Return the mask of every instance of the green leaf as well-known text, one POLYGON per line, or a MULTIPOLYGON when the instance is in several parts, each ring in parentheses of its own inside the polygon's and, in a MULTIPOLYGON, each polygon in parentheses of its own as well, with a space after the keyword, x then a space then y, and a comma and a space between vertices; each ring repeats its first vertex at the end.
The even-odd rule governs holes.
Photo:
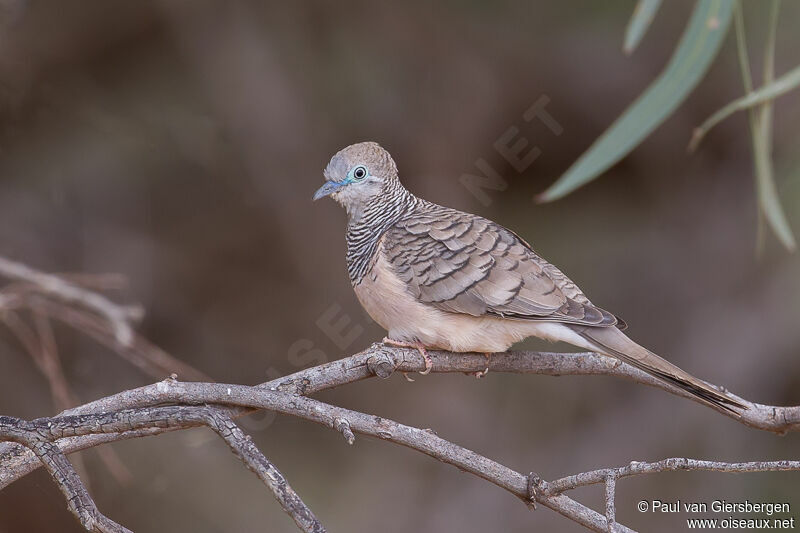
POLYGON ((756 181, 759 205, 766 219, 778 238, 787 250, 792 251, 796 250, 796 243, 792 232, 780 203, 777 192, 773 174, 772 162, 769 151, 769 147, 764 140, 769 136, 768 131, 760 127, 764 124, 763 115, 757 118, 757 129, 753 131, 753 144, 756 173, 756 181))
POLYGON ((633 14, 626 30, 623 52, 630 55, 638 46, 640 42, 650 25, 661 4, 661 0, 639 0, 634 10, 633 14))
MULTIPOLYGON (((778 238, 787 250, 792 251, 796 250, 796 243, 792 232, 780 203, 774 179, 773 161, 771 156, 772 146, 772 107, 771 100, 767 99, 756 109, 750 109, 750 118, 756 180, 756 187, 759 204, 759 209, 778 238)), ((771 8, 770 21, 765 52, 764 75, 764 84, 768 85, 773 82, 774 68, 774 46, 780 1, 773 0, 771 8)), ((737 13, 737 34, 743 34, 743 24, 739 24, 741 17, 740 8, 737 13)))
POLYGON ((666 68, 645 91, 595 142, 555 183, 536 199, 543 201, 551 201, 562 197, 595 178, 621 159, 637 146, 679 106, 704 75, 718 51, 730 24, 734 4, 733 0, 698 0, 686 29, 666 68))
POLYGON ((737 111, 745 110, 770 101, 800 86, 800 65, 785 74, 755 91, 748 94, 728 104, 713 114, 697 128, 696 128, 689 146, 689 150, 694 150, 711 128, 737 111))

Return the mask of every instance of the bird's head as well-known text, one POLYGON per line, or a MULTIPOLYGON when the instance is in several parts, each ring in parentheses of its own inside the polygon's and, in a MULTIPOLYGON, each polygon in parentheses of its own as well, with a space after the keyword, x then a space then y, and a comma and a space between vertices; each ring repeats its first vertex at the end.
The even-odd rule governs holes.
POLYGON ((350 217, 357 217, 366 205, 382 196, 393 186, 399 185, 397 168, 389 153, 375 142, 361 142, 344 148, 334 155, 324 171, 325 184, 317 190, 313 197, 314 201, 329 196, 345 207, 350 217))

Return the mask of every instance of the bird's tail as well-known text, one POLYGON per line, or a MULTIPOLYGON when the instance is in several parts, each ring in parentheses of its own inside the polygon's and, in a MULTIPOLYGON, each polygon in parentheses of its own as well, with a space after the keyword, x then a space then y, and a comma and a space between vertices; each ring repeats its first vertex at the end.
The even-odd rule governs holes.
POLYGON ((576 326, 573 330, 596 347, 597 351, 621 360, 663 381, 686 391, 698 398, 705 403, 712 406, 721 408, 737 415, 741 414, 731 408, 748 409, 746 406, 686 372, 676 366, 636 343, 615 327, 586 327, 576 326))

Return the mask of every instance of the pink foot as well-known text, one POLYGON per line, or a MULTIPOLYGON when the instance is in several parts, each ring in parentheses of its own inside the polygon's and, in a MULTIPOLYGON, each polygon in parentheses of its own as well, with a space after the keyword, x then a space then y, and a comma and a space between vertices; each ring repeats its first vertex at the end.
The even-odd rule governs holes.
POLYGON ((388 344, 400 347, 414 348, 418 350, 425 362, 425 370, 420 372, 421 375, 426 375, 430 373, 433 365, 432 361, 424 345, 418 342, 412 343, 390 339, 388 336, 383 339, 383 344, 388 344))

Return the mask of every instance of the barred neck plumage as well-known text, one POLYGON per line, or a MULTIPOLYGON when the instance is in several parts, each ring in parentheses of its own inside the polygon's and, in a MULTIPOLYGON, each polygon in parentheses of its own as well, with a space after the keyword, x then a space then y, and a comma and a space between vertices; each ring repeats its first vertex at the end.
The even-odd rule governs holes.
POLYGON ((358 285, 373 265, 373 258, 379 241, 384 232, 407 213, 414 209, 422 201, 406 189, 395 179, 386 184, 382 193, 364 207, 357 219, 349 221, 346 234, 347 250, 346 255, 348 272, 352 285, 358 285))

